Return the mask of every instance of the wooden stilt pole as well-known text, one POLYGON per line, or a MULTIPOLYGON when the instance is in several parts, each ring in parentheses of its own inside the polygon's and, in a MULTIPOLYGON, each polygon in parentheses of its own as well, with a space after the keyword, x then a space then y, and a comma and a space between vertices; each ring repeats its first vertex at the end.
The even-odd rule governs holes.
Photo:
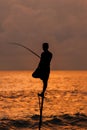
POLYGON ((41 130, 42 122, 42 115, 43 107, 44 99, 44 95, 41 97, 39 95, 39 100, 40 106, 39 104, 40 108, 40 113, 39 126, 39 130, 41 130), (41 98, 41 102, 40 103, 40 98, 41 98))
POLYGON ((40 98, 38 94, 39 106, 39 111, 40 109, 40 98))

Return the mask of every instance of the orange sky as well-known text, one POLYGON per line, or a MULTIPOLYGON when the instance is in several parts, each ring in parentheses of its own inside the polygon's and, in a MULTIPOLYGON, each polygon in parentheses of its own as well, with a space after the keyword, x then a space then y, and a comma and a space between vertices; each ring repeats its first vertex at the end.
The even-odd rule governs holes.
POLYGON ((39 61, 36 57, 22 48, 16 46, 12 46, 6 43, 11 42, 18 42, 23 44, 29 47, 33 50, 40 55, 41 51, 41 46, 44 41, 49 42, 50 46, 50 51, 52 51, 54 56, 52 61, 51 68, 54 69, 61 69, 65 70, 69 69, 73 70, 82 69, 86 70, 87 68, 87 57, 86 59, 87 53, 87 1, 85 0, 33 0, 0 0, 0 70, 17 69, 34 69, 37 65, 39 61))

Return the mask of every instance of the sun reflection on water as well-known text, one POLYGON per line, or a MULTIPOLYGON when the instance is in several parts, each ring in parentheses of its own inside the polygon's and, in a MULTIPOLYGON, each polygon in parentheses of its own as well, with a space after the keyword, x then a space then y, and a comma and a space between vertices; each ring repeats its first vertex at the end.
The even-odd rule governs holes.
MULTIPOLYGON (((0 118, 2 118, 7 117, 13 119, 21 119, 19 118, 25 119, 26 117, 30 117, 33 115, 39 115, 39 105, 37 94, 39 92, 42 90, 42 82, 38 79, 33 79, 31 75, 32 75, 32 71, 3 71, 1 72, 0 73, 0 118)), ((45 99, 43 113, 44 117, 56 116, 60 115, 69 114, 82 113, 87 114, 87 72, 83 71, 52 71, 50 76, 47 90, 45 95, 45 99)))

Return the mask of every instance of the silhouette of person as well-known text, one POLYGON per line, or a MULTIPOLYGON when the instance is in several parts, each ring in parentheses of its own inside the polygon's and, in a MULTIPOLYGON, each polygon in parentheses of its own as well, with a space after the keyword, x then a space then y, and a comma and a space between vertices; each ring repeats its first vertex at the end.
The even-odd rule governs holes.
POLYGON ((43 43, 42 45, 43 53, 42 51, 41 56, 39 64, 37 68, 33 73, 32 76, 35 78, 40 78, 42 80, 43 84, 43 89, 41 93, 37 95, 42 96, 44 96, 45 91, 46 91, 48 81, 50 72, 50 64, 52 57, 52 53, 48 50, 49 48, 49 44, 47 43, 43 43))

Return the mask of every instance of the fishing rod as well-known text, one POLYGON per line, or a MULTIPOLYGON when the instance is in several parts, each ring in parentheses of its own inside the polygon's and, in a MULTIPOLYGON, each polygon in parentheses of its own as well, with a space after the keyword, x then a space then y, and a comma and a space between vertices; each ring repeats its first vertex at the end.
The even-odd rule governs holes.
POLYGON ((30 52, 35 55, 39 58, 41 57, 29 48, 19 43, 13 42, 12 42, 8 44, 13 44, 24 48, 28 50, 30 52))

